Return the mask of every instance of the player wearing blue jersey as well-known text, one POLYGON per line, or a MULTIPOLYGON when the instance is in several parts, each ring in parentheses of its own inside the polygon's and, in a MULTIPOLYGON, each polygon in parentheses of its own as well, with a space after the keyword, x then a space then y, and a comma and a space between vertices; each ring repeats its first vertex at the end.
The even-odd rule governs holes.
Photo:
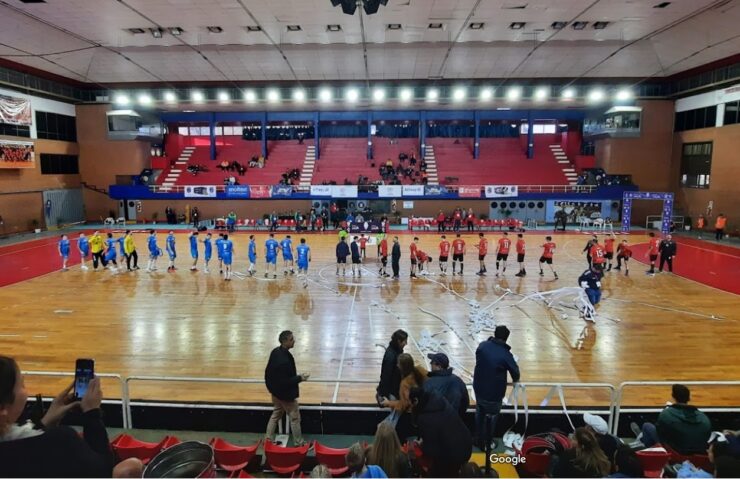
POLYGON ((190 268, 191 271, 197 271, 198 251, 197 239, 198 235, 198 231, 194 231, 189 234, 190 252, 193 262, 190 268))
POLYGON ((286 235, 286 237, 280 242, 280 246, 284 262, 284 275, 288 276, 287 275, 290 270, 290 274, 295 274, 294 267, 294 263, 292 247, 292 241, 290 235, 286 235))
POLYGON ((166 239, 166 250, 169 257, 169 261, 168 272, 172 272, 176 270, 175 263, 176 255, 176 241, 174 233, 171 229, 166 239))
POLYGON ((112 273, 117 275, 118 271, 116 247, 117 240, 114 239, 112 233, 107 233, 107 238, 105 242, 105 259, 109 266, 112 273))
POLYGON ((273 274, 273 278, 277 278, 276 271, 276 264, 279 246, 278 242, 274 238, 274 234, 270 233, 268 239, 265 244, 266 252, 266 268, 265 277, 266 279, 271 268, 273 274))
POLYGON ((212 236, 211 233, 207 233, 205 239, 203 240, 204 248, 204 258, 205 266, 204 273, 209 273, 208 265, 210 260, 212 256, 212 245, 211 240, 212 236))
POLYGON ((224 268, 224 280, 229 281, 231 280, 233 257, 233 242, 228 239, 228 235, 225 234, 219 246, 219 250, 220 250, 224 268))
POLYGON ((219 265, 219 274, 223 274, 223 262, 222 255, 221 244, 224 240, 224 234, 220 233, 218 238, 219 239, 215 240, 215 243, 219 265))
POLYGON ((90 253, 90 249, 89 242, 87 238, 84 233, 80 233, 77 243, 78 250, 80 254, 81 260, 81 270, 89 270, 85 263, 87 257, 90 253))
POLYGON ((299 276, 303 276, 303 283, 304 289, 308 284, 307 272, 309 264, 311 260, 310 247, 306 243, 306 239, 301 237, 300 244, 296 247, 297 263, 299 276))
POLYGON ((70 243, 67 235, 62 235, 58 243, 58 252, 62 259, 62 271, 68 271, 67 265, 70 253, 70 243))
POLYGON ((149 253, 149 260, 147 270, 149 272, 155 271, 157 269, 156 266, 157 259, 162 256, 162 252, 157 244, 156 231, 153 229, 149 229, 149 236, 147 241, 149 253))
POLYGON ((250 235, 249 238, 248 256, 249 262, 248 275, 253 276, 255 272, 255 267, 257 258, 256 243, 254 237, 254 235, 250 235))
POLYGON ((125 243, 125 235, 116 239, 116 242, 118 246, 119 250, 119 255, 123 258, 125 259, 127 255, 126 256, 125 246, 124 241, 125 243))

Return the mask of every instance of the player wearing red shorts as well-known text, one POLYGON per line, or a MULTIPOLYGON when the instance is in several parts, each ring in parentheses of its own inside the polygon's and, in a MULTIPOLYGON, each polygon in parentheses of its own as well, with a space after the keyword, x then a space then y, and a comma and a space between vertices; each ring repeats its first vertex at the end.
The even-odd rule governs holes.
POLYGON ((615 269, 617 271, 621 270, 621 262, 624 261, 625 269, 625 276, 629 275, 628 263, 633 254, 631 249, 628 244, 628 240, 624 239, 617 249, 617 265, 615 269))
POLYGON ((358 241, 362 258, 365 259, 366 257, 366 247, 368 240, 368 238, 363 234, 362 233, 358 241))
POLYGON ((455 240, 452 242, 453 258, 453 262, 452 266, 453 270, 453 277, 456 273, 456 264, 459 263, 460 267, 459 275, 463 275, 464 262, 464 255, 466 252, 466 248, 465 241, 461 239, 461 235, 458 233, 455 240))
POLYGON ((658 256, 660 243, 660 239, 655 237, 655 233, 650 231, 649 236, 650 238, 649 242, 648 251, 646 255, 649 256, 650 265, 650 269, 645 273, 650 274, 655 274, 655 263, 658 256))
POLYGON ((418 241, 418 237, 414 237, 412 242, 410 246, 410 259, 411 265, 410 278, 417 278, 416 273, 418 261, 418 247, 417 245, 418 241))
POLYGON ((526 276, 526 271, 524 266, 524 262, 526 249, 525 241, 523 238, 523 234, 519 232, 518 237, 516 244, 517 256, 517 261, 519 265, 519 272, 515 276, 521 277, 526 276))
POLYGON ((612 234, 607 236, 604 242, 605 254, 605 258, 607 262, 607 271, 611 271, 612 267, 614 251, 614 245, 616 238, 614 234, 612 234))
POLYGON ((380 268, 379 273, 381 277, 386 277, 390 276, 386 273, 387 260, 388 254, 388 249, 387 240, 384 235, 379 244, 380 250, 381 267, 380 268))
POLYGON ((503 265, 502 274, 506 272, 507 262, 508 256, 511 244, 511 241, 508 237, 508 231, 503 233, 504 236, 498 240, 497 252, 496 263, 496 276, 499 276, 499 266, 501 261, 503 261, 503 265))
POLYGON ((448 259, 451 248, 450 242, 446 240, 446 236, 442 234, 441 241, 439 244, 439 262, 441 274, 442 275, 446 276, 447 267, 448 259))
POLYGON ((554 269, 552 265, 553 261, 554 250, 556 249, 556 244, 552 240, 552 236, 546 236, 546 243, 542 244, 543 252, 539 260, 540 276, 544 276, 543 267, 542 265, 546 263, 548 264, 551 271, 556 279, 558 279, 558 276, 554 269))
POLYGON ((478 250, 479 255, 478 257, 480 265, 480 269, 476 274, 480 276, 484 276, 487 271, 485 264, 485 257, 487 253, 488 242, 483 233, 479 233, 479 243, 475 246, 478 250))

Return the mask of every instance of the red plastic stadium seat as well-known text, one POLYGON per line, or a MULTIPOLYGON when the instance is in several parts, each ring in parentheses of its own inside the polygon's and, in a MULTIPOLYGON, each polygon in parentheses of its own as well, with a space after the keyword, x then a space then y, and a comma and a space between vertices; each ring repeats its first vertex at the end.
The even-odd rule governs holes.
POLYGON ((237 227, 244 226, 244 220, 238 219, 237 220, 236 225, 237 227))
POLYGON ((242 470, 236 470, 238 471, 233 471, 229 476, 229 478, 253 478, 255 477, 242 470))
POLYGON ((161 451, 176 445, 180 443, 181 441, 180 439, 174 436, 170 436, 168 435, 160 441, 159 445, 160 447, 159 451, 161 451))
POLYGON ((326 447, 315 441, 314 444, 314 449, 317 462, 326 465, 333 476, 339 476, 345 474, 348 469, 345 458, 348 451, 348 448, 341 449, 326 447))
POLYGON ((413 441, 411 444, 415 459, 417 463, 424 473, 427 473, 430 467, 429 459, 423 456, 423 451, 417 442, 413 441))
POLYGON ((118 460, 122 461, 129 458, 138 458, 145 464, 149 462, 161 449, 161 442, 156 443, 140 441, 127 434, 122 434, 111 440, 111 446, 118 460))
POLYGON ((671 456, 667 451, 655 448, 654 450, 647 450, 637 451, 636 453, 644 472, 646 478, 658 478, 663 477, 663 469, 668 463, 671 456))
POLYGON ((669 462, 672 464, 680 464, 685 461, 689 461, 695 466, 705 471, 710 472, 714 469, 709 459, 708 455, 697 454, 689 455, 684 455, 680 454, 675 451, 669 450, 670 458, 669 462))
POLYGON ((214 450, 216 465, 221 469, 228 471, 237 471, 243 469, 255 455, 260 443, 259 441, 255 444, 251 446, 241 446, 230 443, 220 438, 214 437, 209 442, 214 450))
POLYGON ((264 450, 267 463, 273 471, 279 474, 290 474, 299 469, 308 452, 309 444, 299 447, 288 448, 275 445, 270 440, 266 440, 264 444, 264 450))
POLYGON ((289 221, 289 225, 291 228, 295 228, 297 223, 295 219, 290 219, 289 221))
POLYGON ((529 474, 536 477, 545 477, 548 472, 552 458, 552 455, 548 452, 532 452, 525 453, 526 462, 521 463, 524 470, 529 474))

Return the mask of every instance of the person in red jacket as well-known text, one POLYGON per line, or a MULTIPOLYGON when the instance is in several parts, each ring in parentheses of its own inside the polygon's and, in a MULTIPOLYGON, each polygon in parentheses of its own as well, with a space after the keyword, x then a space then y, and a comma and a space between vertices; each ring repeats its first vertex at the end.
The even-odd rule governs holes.
POLYGON ((453 258, 453 262, 452 266, 453 270, 453 277, 456 273, 456 264, 460 263, 459 264, 460 268, 459 275, 463 275, 464 263, 464 255, 466 251, 466 247, 465 242, 461 237, 462 236, 458 233, 455 240, 452 242, 453 258))
POLYGON ((618 271, 621 270, 621 262, 624 261, 625 269, 625 276, 629 275, 628 263, 633 254, 627 239, 624 239, 617 249, 617 265, 614 269, 618 271))
POLYGON ((506 270, 508 256, 511 244, 511 241, 508 237, 508 232, 503 232, 503 237, 498 240, 497 252, 496 263, 496 276, 499 277, 499 268, 500 262, 503 262, 503 266, 502 275, 506 270))
POLYGON ((645 273, 650 274, 655 274, 655 264, 657 260, 659 251, 660 238, 655 237, 655 232, 650 232, 649 235, 650 239, 649 241, 648 250, 645 255, 649 257, 650 265, 650 269, 645 273))
POLYGON ((412 242, 410 245, 410 259, 411 265, 410 278, 417 278, 416 273, 418 262, 418 247, 417 245, 418 241, 418 237, 414 237, 412 242))
POLYGON ((387 261, 388 253, 388 249, 387 240, 384 234, 379 244, 380 249, 381 267, 379 273, 381 277, 390 277, 386 272, 387 261))
POLYGON ((517 261, 519 265, 519 272, 515 276, 521 277, 526 276, 526 271, 524 266, 525 252, 525 240, 523 239, 523 235, 524 234, 520 233, 516 236, 518 237, 516 244, 517 256, 517 261))
POLYGON ((445 223, 446 217, 443 211, 441 209, 438 214, 437 219, 438 232, 444 232, 445 230, 445 223))
POLYGON ((474 232, 475 216, 472 208, 469 208, 466 217, 467 231, 469 232, 474 232))
POLYGON ((450 242, 446 240, 446 236, 442 234, 441 241, 439 244, 439 263, 440 267, 441 275, 446 276, 447 267, 448 259, 451 247, 450 242))
POLYGON ((612 263, 614 252, 614 245, 616 238, 613 233, 607 236, 604 242, 605 254, 605 258, 607 262, 607 271, 611 271, 612 267, 612 263))
POLYGON ((454 211, 453 216, 453 227, 455 232, 459 232, 460 230, 462 219, 462 212, 460 208, 456 208, 454 211))
POLYGON ((488 243, 482 232, 479 235, 479 243, 475 246, 478 250, 478 257, 480 265, 480 270, 476 274, 480 276, 484 276, 487 271, 485 264, 485 257, 487 253, 488 243))
POLYGON ((552 236, 546 236, 546 242, 542 246, 543 250, 542 254, 539 260, 540 276, 544 276, 543 268, 543 264, 547 263, 555 278, 557 281, 558 276, 554 269, 552 265, 553 263, 554 250, 556 249, 556 244, 552 240, 552 236))

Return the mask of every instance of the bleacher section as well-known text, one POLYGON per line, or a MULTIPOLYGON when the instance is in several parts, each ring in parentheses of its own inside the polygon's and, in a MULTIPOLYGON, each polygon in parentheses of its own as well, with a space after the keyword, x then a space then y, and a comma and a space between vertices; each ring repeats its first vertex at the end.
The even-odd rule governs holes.
POLYGON ((319 159, 316 163, 312 181, 313 184, 320 184, 324 181, 334 181, 341 185, 345 178, 356 184, 359 175, 366 176, 372 181, 379 179, 378 169, 371 167, 371 162, 366 159, 367 153, 367 140, 363 138, 330 138, 321 140, 319 159))

